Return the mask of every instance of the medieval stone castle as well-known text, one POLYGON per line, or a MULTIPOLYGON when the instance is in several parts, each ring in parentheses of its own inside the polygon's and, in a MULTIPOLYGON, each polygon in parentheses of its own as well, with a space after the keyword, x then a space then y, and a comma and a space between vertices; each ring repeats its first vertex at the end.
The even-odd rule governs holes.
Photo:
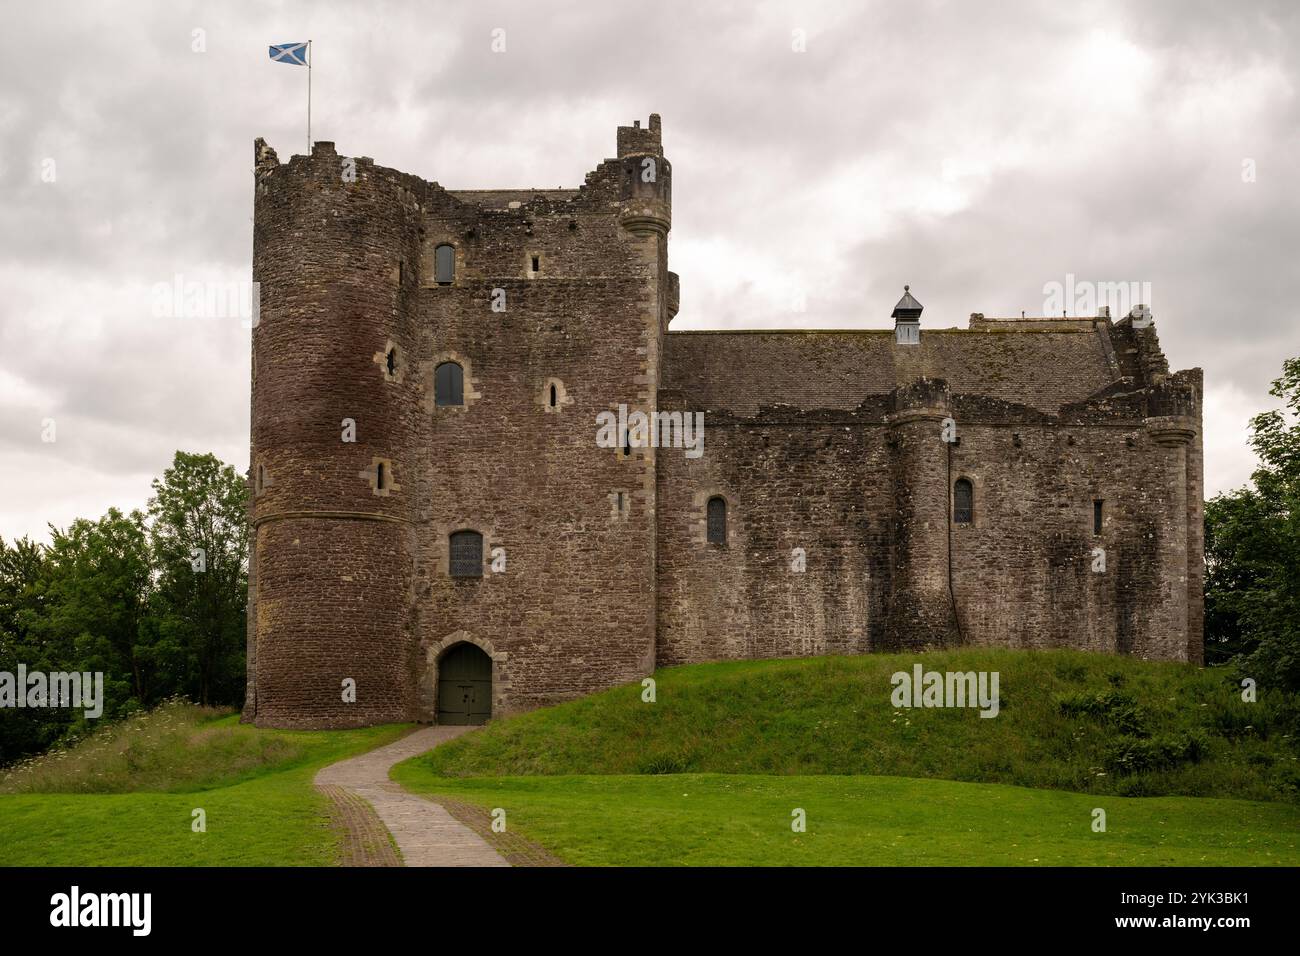
MULTIPOLYGON (((336 152, 326 141, 283 165, 263 141, 256 142, 254 276, 261 289, 260 321, 253 333, 247 718, 263 725, 336 727, 409 720, 468 723, 642 679, 658 665, 730 659, 842 654, 961 645, 1084 649, 1200 663, 1203 651, 1201 370, 1171 372, 1147 316, 995 319, 972 314, 967 328, 931 328, 909 291, 893 310, 893 330, 672 332, 679 277, 668 269, 672 168, 663 155, 658 115, 646 126, 619 127, 616 158, 604 160, 577 189, 458 191, 336 152), (706 443, 698 458, 630 436, 598 445, 597 416, 622 406, 661 416, 704 414, 706 443)), ((884 318, 884 302, 845 319, 884 318)))

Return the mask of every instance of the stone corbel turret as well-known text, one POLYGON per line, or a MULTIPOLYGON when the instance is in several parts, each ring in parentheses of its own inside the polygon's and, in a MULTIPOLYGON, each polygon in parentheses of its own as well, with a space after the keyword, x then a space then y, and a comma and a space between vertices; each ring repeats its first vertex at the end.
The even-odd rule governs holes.
POLYGON ((618 132, 618 158, 624 168, 622 209, 620 213, 620 224, 637 237, 666 236, 671 226, 671 166, 663 155, 660 116, 652 113, 648 129, 642 129, 638 120, 632 127, 619 127, 618 132))

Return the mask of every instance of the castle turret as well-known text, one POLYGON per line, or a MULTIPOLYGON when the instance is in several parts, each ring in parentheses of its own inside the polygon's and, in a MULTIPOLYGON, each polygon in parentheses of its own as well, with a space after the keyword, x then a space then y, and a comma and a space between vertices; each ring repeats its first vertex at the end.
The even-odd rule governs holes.
POLYGON ((339 157, 331 143, 317 142, 310 156, 296 156, 284 166, 262 140, 257 141, 253 278, 260 286, 260 321, 252 335, 251 547, 249 689, 246 716, 261 725, 354 726, 407 719, 411 700, 413 533, 411 529, 411 447, 418 395, 409 360, 416 319, 414 263, 418 261, 418 215, 408 194, 377 173, 369 160, 339 157))
POLYGON ((890 396, 888 423, 894 518, 891 529, 891 590, 886 614, 885 645, 887 649, 942 647, 958 642, 958 631, 950 584, 949 538, 950 492, 950 441, 951 435, 949 386, 944 380, 922 378, 897 387, 890 396))
POLYGON ((1154 659, 1186 659, 1200 663, 1203 656, 1202 618, 1199 606, 1192 603, 1189 592, 1198 592, 1201 581, 1189 582, 1194 569, 1202 563, 1201 523, 1189 521, 1189 496, 1200 499, 1200 376, 1180 372, 1157 381, 1148 396, 1148 415, 1145 421, 1146 431, 1154 443, 1160 466, 1161 484, 1154 489, 1147 504, 1155 532, 1149 552, 1141 558, 1153 566, 1143 569, 1153 582, 1156 600, 1149 606, 1146 626, 1137 634, 1131 654, 1154 659))

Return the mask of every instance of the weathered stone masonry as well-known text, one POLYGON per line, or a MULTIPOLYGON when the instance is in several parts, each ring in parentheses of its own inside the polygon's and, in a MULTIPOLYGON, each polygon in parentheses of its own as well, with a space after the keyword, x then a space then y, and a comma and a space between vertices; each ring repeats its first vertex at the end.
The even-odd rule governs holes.
POLYGON ((658 116, 647 126, 620 127, 616 152, 573 190, 456 191, 358 159, 346 165, 329 142, 283 164, 263 141, 256 143, 254 279, 262 284, 260 322, 253 333, 248 718, 265 725, 326 727, 436 718, 442 655, 468 642, 490 657, 491 711, 498 714, 574 697, 648 675, 657 664, 957 645, 1082 648, 1200 662, 1202 605, 1201 371, 1170 373, 1153 329, 1127 318, 999 320, 972 315, 968 329, 923 329, 916 344, 899 344, 894 331, 668 332, 680 289, 667 264, 672 168, 663 156, 658 116), (677 448, 598 449, 595 416, 619 406, 706 413, 705 455, 693 460, 677 448), (483 576, 452 576, 449 538, 464 529, 482 534, 483 576), (464 374, 461 404, 435 402, 435 373, 441 363, 456 363, 464 374), (727 501, 726 541, 708 541, 705 509, 714 495, 727 501), (953 523, 953 488, 960 477, 975 489, 971 523, 953 523), (438 246, 454 250, 451 281, 438 282, 438 246), (940 439, 945 418, 955 422, 959 443, 940 439), (791 570, 794 548, 806 553, 806 571, 791 570), (1094 502, 1101 500, 1104 526, 1094 535, 1094 502), (340 687, 355 680, 356 702, 344 702, 340 687), (1106 571, 1093 571, 1096 548, 1106 551, 1106 571), (342 441, 346 418, 354 423, 355 441, 342 441))

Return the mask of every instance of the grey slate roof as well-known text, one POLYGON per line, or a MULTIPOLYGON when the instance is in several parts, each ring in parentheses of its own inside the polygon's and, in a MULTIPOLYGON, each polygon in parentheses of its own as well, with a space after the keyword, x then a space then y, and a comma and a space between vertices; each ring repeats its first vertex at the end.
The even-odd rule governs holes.
POLYGON ((888 395, 896 386, 923 376, 946 379, 953 394, 975 394, 1029 406, 1052 415, 1064 404, 1081 401, 1116 381, 1120 375, 1108 360, 1102 331, 994 331, 922 328, 920 345, 896 345, 893 330, 670 332, 665 336, 662 388, 680 390, 694 409, 724 410, 740 416, 753 416, 761 406, 788 404, 804 410, 856 408, 866 397, 888 395))

